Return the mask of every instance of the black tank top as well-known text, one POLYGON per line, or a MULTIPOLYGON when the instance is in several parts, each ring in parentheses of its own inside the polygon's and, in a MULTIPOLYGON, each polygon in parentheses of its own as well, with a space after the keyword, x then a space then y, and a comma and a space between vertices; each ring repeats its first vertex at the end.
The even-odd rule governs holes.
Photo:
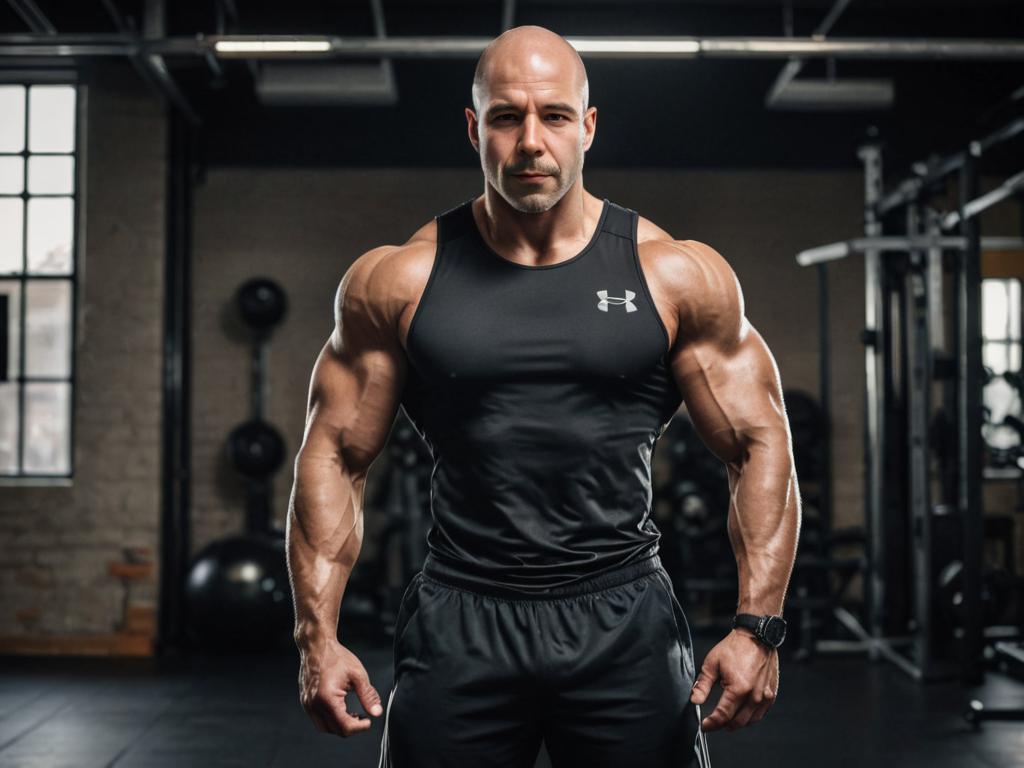
POLYGON ((604 200, 598 225, 589 243, 574 257, 553 265, 519 265, 497 254, 485 242, 474 221, 470 200, 437 216, 437 247, 434 264, 408 332, 408 376, 401 403, 433 456, 430 497, 433 522, 428 534, 428 558, 469 582, 498 584, 528 592, 563 586, 657 553, 660 534, 652 518, 651 460, 655 445, 682 401, 667 364, 668 335, 652 301, 637 255, 637 212, 604 200))

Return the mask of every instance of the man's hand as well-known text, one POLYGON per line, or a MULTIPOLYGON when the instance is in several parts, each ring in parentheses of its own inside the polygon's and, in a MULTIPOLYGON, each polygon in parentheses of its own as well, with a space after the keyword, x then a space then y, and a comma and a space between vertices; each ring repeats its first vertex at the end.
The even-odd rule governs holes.
POLYGON ((301 704, 319 731, 346 737, 370 729, 372 722, 370 718, 348 711, 345 699, 347 693, 353 688, 366 713, 379 717, 383 712, 380 696, 370 682, 364 666, 355 655, 335 640, 327 640, 301 650, 299 686, 301 704))
POLYGON ((779 684, 779 659, 777 649, 770 649, 755 638, 752 634, 741 629, 735 629, 707 654, 691 694, 691 702, 702 705, 707 699, 715 682, 720 678, 723 692, 714 711, 702 720, 703 731, 713 731, 724 727, 730 731, 759 722, 771 707, 777 695, 779 684))

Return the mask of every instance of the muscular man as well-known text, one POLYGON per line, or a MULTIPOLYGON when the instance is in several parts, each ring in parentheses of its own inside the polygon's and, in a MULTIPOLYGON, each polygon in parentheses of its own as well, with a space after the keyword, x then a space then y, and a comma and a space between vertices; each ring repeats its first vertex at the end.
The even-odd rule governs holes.
POLYGON ((737 729, 762 720, 778 693, 778 636, 764 631, 766 619, 732 631, 710 651, 697 675, 688 624, 657 554, 659 533, 651 517, 650 461, 657 440, 683 401, 705 444, 727 465, 731 495, 727 526, 738 564, 738 614, 780 616, 800 530, 800 506, 777 366, 761 337, 745 318, 741 290, 730 266, 707 244, 678 240, 636 212, 586 192, 580 172, 597 127, 583 63, 568 42, 542 27, 518 27, 496 38, 479 60, 467 121, 470 141, 481 157, 485 193, 437 216, 401 245, 380 246, 360 256, 345 273, 336 296, 334 329, 315 363, 289 515, 288 551, 297 616, 301 701, 318 729, 346 737, 369 729, 372 720, 346 708, 345 693, 353 690, 369 716, 385 715, 380 763, 400 768, 532 766, 543 739, 555 766, 683 766, 695 760, 696 710, 719 681, 724 691, 703 730, 737 729), (384 705, 358 658, 338 640, 338 609, 363 540, 363 492, 368 470, 385 442, 400 404, 427 443, 434 459, 428 558, 401 600, 395 639, 395 683, 384 705))

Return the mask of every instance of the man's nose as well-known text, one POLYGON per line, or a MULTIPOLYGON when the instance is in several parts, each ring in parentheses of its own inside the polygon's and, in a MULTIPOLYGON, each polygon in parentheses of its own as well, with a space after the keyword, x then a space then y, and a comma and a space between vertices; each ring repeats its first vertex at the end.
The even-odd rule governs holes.
POLYGON ((521 151, 528 154, 542 154, 544 150, 541 138, 541 134, 539 122, 539 118, 534 115, 527 115, 524 119, 522 125, 522 131, 519 143, 521 151))

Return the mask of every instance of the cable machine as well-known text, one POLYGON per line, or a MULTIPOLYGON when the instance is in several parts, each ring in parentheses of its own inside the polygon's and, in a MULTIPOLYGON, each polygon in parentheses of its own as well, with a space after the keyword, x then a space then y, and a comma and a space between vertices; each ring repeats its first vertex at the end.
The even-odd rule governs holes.
MULTIPOLYGON (((1024 173, 1017 173, 991 192, 979 196, 979 163, 991 150, 1024 134, 1024 119, 1018 119, 950 156, 915 165, 915 174, 884 195, 881 146, 867 143, 857 152, 865 172, 864 237, 817 247, 797 254, 798 264, 819 267, 823 324, 828 321, 827 263, 861 253, 865 261, 865 326, 861 336, 865 357, 865 500, 868 572, 865 585, 866 628, 856 616, 838 606, 836 619, 858 639, 849 645, 866 651, 872 659, 884 658, 920 682, 958 676, 969 685, 983 680, 984 623, 981 607, 984 528, 981 487, 982 465, 981 252, 1024 249, 1024 240, 1018 237, 981 237, 979 214, 1024 189, 1024 173), (940 622, 936 590, 941 564, 955 558, 962 562, 962 602, 956 629, 940 622), (953 211, 939 211, 932 202, 952 185, 957 189, 953 211), (945 431, 934 413, 936 404, 953 420, 945 431)), ((828 360, 828 333, 821 333, 822 359, 828 360)))

